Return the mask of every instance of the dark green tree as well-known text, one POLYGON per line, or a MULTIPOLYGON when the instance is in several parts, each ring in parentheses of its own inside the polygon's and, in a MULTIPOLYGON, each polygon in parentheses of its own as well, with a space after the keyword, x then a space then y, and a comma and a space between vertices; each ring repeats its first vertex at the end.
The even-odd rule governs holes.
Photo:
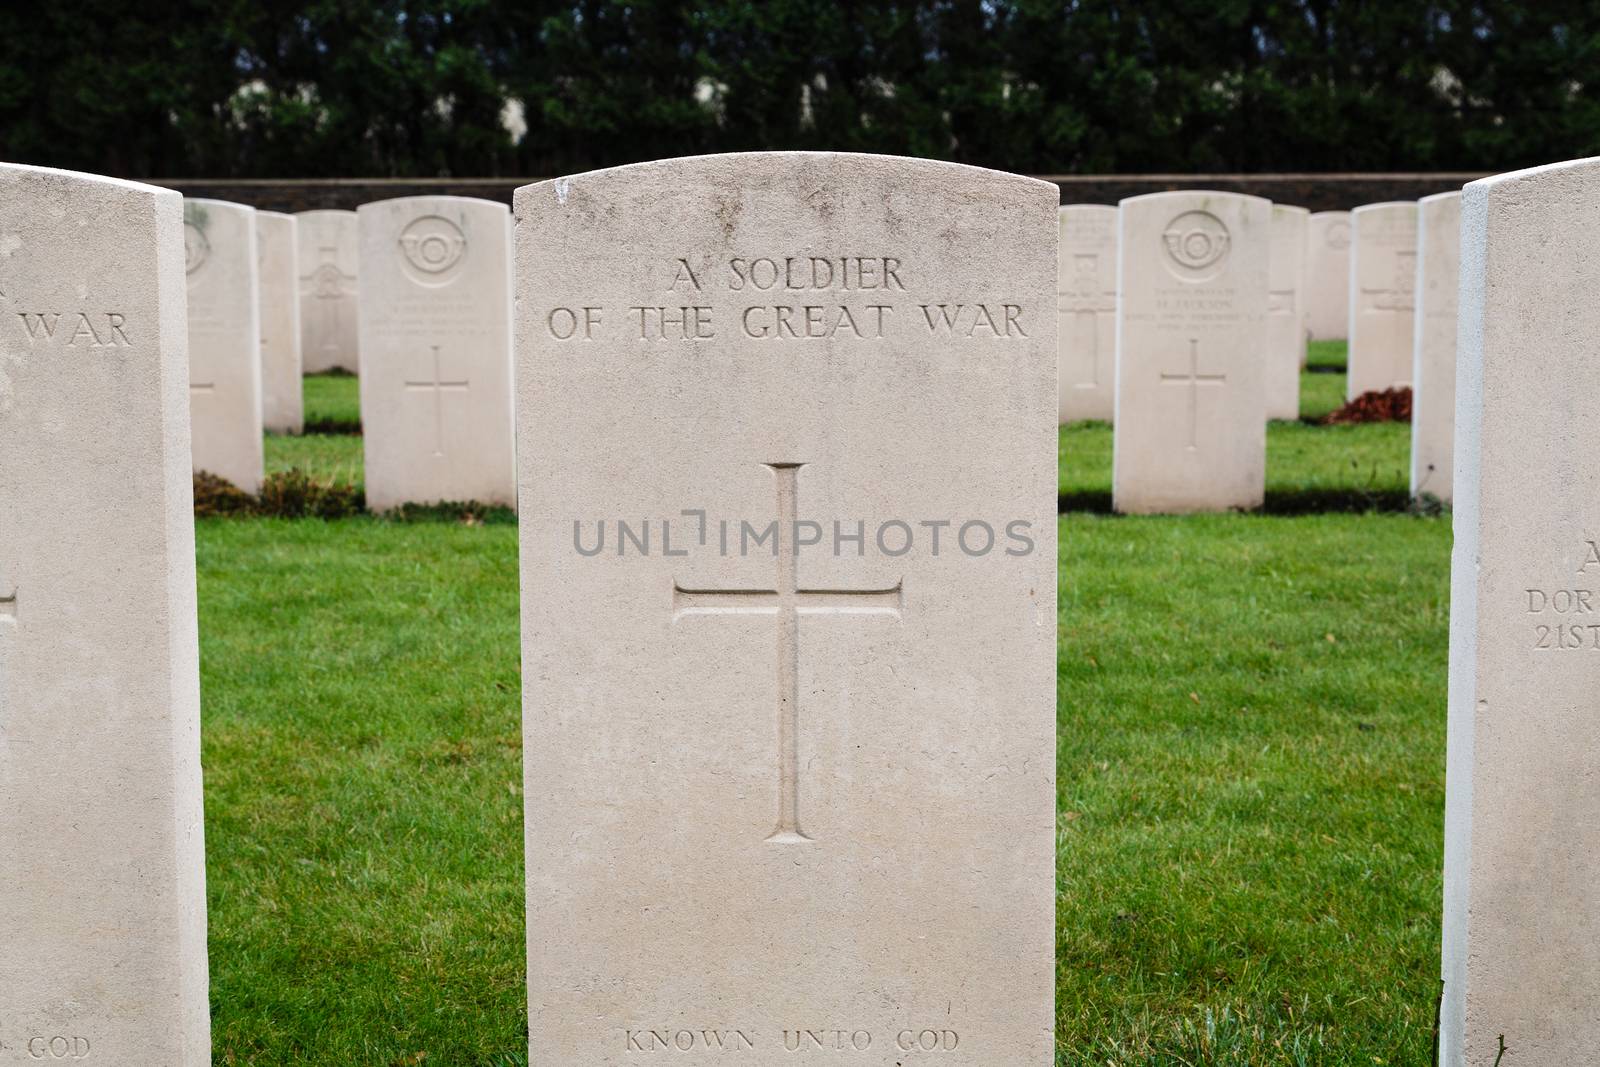
POLYGON ((1068 0, 368 0, 178 0, 173 4, 71 0, 59 4, 0 8, 0 158, 116 174, 157 177, 542 175, 687 153, 766 149, 825 149, 905 153, 1033 172, 1503 169, 1600 152, 1600 7, 1577 0, 1068 0))

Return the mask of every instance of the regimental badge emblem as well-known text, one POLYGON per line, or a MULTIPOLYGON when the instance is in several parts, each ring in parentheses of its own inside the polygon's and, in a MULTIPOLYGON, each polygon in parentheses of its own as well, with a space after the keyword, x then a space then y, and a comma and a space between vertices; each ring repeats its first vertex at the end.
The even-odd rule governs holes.
POLYGON ((1162 238, 1169 264, 1178 277, 1187 281, 1204 281, 1219 275, 1231 248, 1231 236, 1225 224, 1213 214, 1205 211, 1189 211, 1176 216, 1163 232, 1162 238))
POLYGON ((318 299, 336 299, 345 296, 349 291, 345 283, 348 278, 337 265, 331 262, 324 262, 318 266, 309 277, 311 284, 311 294, 318 299))
POLYGON ((417 218, 407 225, 400 235, 399 243, 405 267, 413 280, 428 286, 441 286, 453 281, 465 256, 467 241, 459 225, 437 214, 417 218))
POLYGON ((210 249, 209 242, 203 231, 192 221, 186 220, 184 224, 184 240, 186 267, 186 274, 192 275, 209 259, 210 249))
POLYGON ((1329 248, 1340 251, 1347 249, 1351 242, 1351 230, 1349 222, 1340 220, 1330 225, 1326 233, 1326 242, 1329 248))

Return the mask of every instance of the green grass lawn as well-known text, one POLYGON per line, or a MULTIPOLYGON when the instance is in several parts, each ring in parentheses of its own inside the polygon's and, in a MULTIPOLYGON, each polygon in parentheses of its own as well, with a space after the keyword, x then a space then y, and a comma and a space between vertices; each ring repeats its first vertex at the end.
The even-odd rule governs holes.
MULTIPOLYGON (((1408 491, 1409 425, 1390 423, 1327 427, 1275 421, 1268 426, 1266 509, 1272 511, 1360 508, 1369 504, 1395 510, 1403 508, 1408 491)), ((1060 456, 1059 491, 1066 509, 1109 511, 1112 485, 1112 430, 1107 424, 1087 423, 1062 427, 1059 438, 1060 456)))
POLYGON ((1332 340, 1316 341, 1308 341, 1307 352, 1307 367, 1319 367, 1345 369, 1347 362, 1347 342, 1343 340, 1332 340))
POLYGON ((1315 420, 1344 405, 1345 375, 1341 369, 1338 373, 1318 372, 1301 373, 1300 418, 1315 420))
MULTIPOLYGON (((1150 518, 1109 517, 1110 427, 1063 428, 1061 491, 1084 508, 1061 515, 1057 1063, 1074 1067, 1422 1065, 1429 1057, 1438 971, 1449 519, 1402 513, 1407 426, 1320 427, 1303 422, 1269 426, 1269 514, 1150 518)), ((218 1064, 514 1065, 525 1061, 516 527, 361 518, 337 521, 208 520, 198 523, 214 1051, 218 1064)), ((359 436, 268 438, 269 465, 359 479, 359 436)), ((354 379, 310 379, 307 412, 336 412, 353 401, 354 379)), ((1335 405, 1344 380, 1338 373, 1305 375, 1305 407, 1335 405)))
POLYGON ((392 523, 363 517, 346 521, 209 520, 198 523, 214 1059, 219 1064, 493 1064, 525 1061, 516 527, 392 523))
POLYGON ((360 427, 359 379, 349 374, 320 374, 305 376, 303 394, 305 416, 308 423, 325 422, 340 424, 347 429, 355 429, 360 427))
POLYGON ((333 435, 308 434, 300 436, 267 435, 265 439, 265 468, 268 473, 299 468, 318 480, 351 484, 359 487, 363 485, 363 437, 356 435, 333 435))
POLYGON ((1449 520, 1370 513, 1292 517, 1216 516, 1175 519, 1065 515, 1061 521, 1059 721, 1058 1061, 1063 1064, 1424 1064, 1429 1056, 1438 974, 1449 520))
POLYGON ((358 378, 347 375, 315 375, 305 377, 303 396, 307 426, 335 426, 346 432, 334 434, 310 432, 299 436, 267 435, 265 439, 265 466, 268 473, 299 468, 317 480, 351 484, 359 487, 363 485, 363 443, 360 434, 347 432, 360 426, 358 378))

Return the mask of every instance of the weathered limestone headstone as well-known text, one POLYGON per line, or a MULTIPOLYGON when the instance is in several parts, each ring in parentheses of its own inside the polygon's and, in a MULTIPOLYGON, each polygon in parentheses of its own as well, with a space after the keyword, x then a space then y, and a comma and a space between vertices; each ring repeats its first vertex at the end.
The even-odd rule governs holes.
POLYGON ((1112 419, 1114 404, 1114 377, 1117 241, 1117 208, 1104 205, 1077 204, 1059 208, 1058 290, 1057 295, 1059 364, 1059 422, 1112 419))
POLYGON ((1413 362, 1413 319, 1417 248, 1417 206, 1415 202, 1390 202, 1361 206, 1352 213, 1352 240, 1350 267, 1350 317, 1347 371, 1347 399, 1353 399, 1366 392, 1411 386, 1413 362))
POLYGON ((1268 419, 1293 420, 1299 417, 1300 372, 1306 356, 1306 312, 1303 299, 1306 286, 1306 258, 1309 235, 1309 213, 1307 209, 1274 203, 1271 215, 1265 394, 1268 419))
POLYGON ((1459 282, 1461 194, 1453 191, 1424 198, 1418 202, 1418 249, 1414 338, 1414 356, 1410 486, 1413 497, 1427 494, 1447 503, 1452 499, 1453 445, 1455 426, 1458 286, 1459 282))
POLYGON ((512 506, 516 496, 512 392, 510 212, 504 205, 478 199, 430 195, 364 204, 359 210, 361 299, 359 319, 363 369, 360 384, 367 503, 375 511, 404 504, 470 500, 512 506))
POLYGON ((297 213, 298 260, 303 369, 308 375, 338 369, 358 374, 360 368, 357 323, 357 212, 337 210, 316 210, 297 213))
POLYGON ((1314 212, 1309 218, 1307 305, 1309 331, 1313 340, 1347 339, 1349 326, 1350 291, 1349 252, 1351 241, 1351 214, 1347 211, 1314 212))
POLYGON ((1595 296, 1600 289, 1600 157, 1492 177, 1468 185, 1463 192, 1445 858, 1441 1063, 1447 1067, 1539 1067, 1593 1063, 1600 1041, 1600 783, 1600 469, 1590 458, 1600 437, 1593 401, 1600 393, 1595 296))
POLYGON ((790 1065, 801 1060, 1045 1067, 1052 1062, 1056 406, 1056 187, 1030 179, 931 161, 816 153, 772 153, 671 160, 543 182, 517 191, 518 395, 531 1063, 606 1067, 662 1056, 684 1064, 790 1065))
POLYGON ((264 467, 257 240, 254 208, 217 200, 185 199, 184 226, 188 290, 190 408, 194 471, 214 474, 253 494, 260 488, 264 467))
POLYGON ((263 425, 269 432, 297 434, 304 428, 300 321, 299 315, 296 218, 289 214, 261 211, 256 214, 259 272, 260 344, 261 349, 263 425))
POLYGON ((210 1065, 204 852, 199 741, 199 690, 186 350, 183 201, 174 191, 68 172, 0 164, 0 625, 0 1013, 0 1063, 73 1063, 210 1065))
POLYGON ((1121 513, 1174 513, 1257 507, 1263 501, 1265 477, 1265 361, 1271 204, 1265 199, 1220 192, 1188 191, 1138 196, 1121 201, 1117 389, 1113 465, 1113 505, 1121 513))

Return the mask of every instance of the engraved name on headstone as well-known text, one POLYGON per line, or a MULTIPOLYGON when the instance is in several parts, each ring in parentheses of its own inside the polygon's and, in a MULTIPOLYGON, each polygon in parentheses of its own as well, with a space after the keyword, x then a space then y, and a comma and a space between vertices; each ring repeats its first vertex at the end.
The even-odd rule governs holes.
POLYGON ((38 168, 0 164, 0 1062, 208 1067, 210 1061, 205 878, 199 736, 199 687, 188 403, 184 203, 177 193, 128 182, 38 168))
POLYGON ((518 375, 531 1063, 627 1065, 657 1053, 686 1064, 790 1065, 802 1053, 879 1063, 1048 1065, 1052 1059, 1054 769, 1056 188, 1034 180, 932 161, 812 153, 764 153, 663 161, 543 182, 517 191, 518 375))

